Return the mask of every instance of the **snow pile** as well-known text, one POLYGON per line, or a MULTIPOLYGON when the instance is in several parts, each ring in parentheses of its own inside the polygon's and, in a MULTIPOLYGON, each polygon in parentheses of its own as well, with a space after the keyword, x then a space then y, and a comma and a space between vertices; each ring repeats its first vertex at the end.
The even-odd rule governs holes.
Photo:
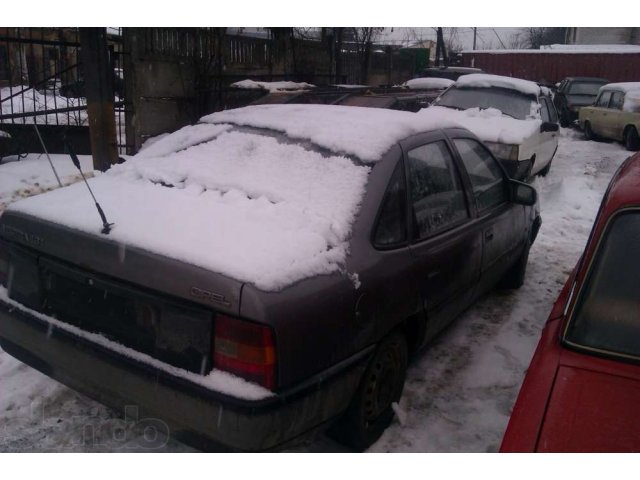
POLYGON ((453 80, 442 78, 431 78, 427 77, 425 78, 417 78, 409 80, 405 82, 401 85, 410 89, 445 89, 455 83, 453 80))
POLYGON ((456 83, 456 87, 471 87, 482 88, 499 87, 518 91, 524 94, 536 96, 540 96, 540 87, 534 82, 526 80, 503 76, 487 74, 470 74, 459 77, 456 83))
MULTIPOLYGON (((163 157, 138 156, 89 181, 109 221, 116 223, 107 240, 141 248, 211 270, 269 291, 278 290, 304 278, 341 271, 346 259, 351 228, 364 192, 370 169, 342 156, 325 156, 295 144, 280 143, 273 137, 241 132, 224 132, 214 139, 163 157)), ((15 203, 9 209, 32 215, 88 233, 97 234, 101 224, 85 185, 74 185, 15 203)), ((183 146, 187 128, 161 140, 183 146)))
POLYGON ((417 116, 413 113, 362 107, 327 105, 260 105, 219 112, 203 117, 200 121, 206 123, 227 123, 275 130, 286 133, 290 137, 310 141, 333 152, 354 155, 364 162, 376 162, 393 145, 412 134, 442 128, 459 126, 453 119, 430 115, 417 116))
POLYGON ((303 82, 280 81, 278 82, 265 82, 249 80, 247 79, 231 84, 232 87, 243 89, 249 89, 253 90, 256 89, 265 90, 269 92, 293 91, 304 90, 315 88, 315 85, 303 82))
POLYGON ((462 111, 439 106, 433 106, 421 110, 418 115, 428 114, 436 115, 445 120, 455 122, 471 131, 483 141, 495 142, 507 144, 520 144, 539 131, 542 122, 538 119, 518 120, 503 114, 500 110, 493 108, 483 109, 475 108, 462 111))
MULTIPOLYGON (((8 205, 20 199, 36 195, 57 188, 58 184, 54 174, 44 154, 30 154, 25 158, 18 161, 4 163, 0 165, 0 215, 8 205)), ((82 179, 68 155, 58 154, 50 154, 51 159, 63 185, 69 185, 82 179)), ((78 155, 85 176, 89 177, 93 175, 92 157, 88 155, 78 155)))
MULTIPOLYGON (((0 105, 2 115, 14 114, 83 106, 86 106, 86 99, 82 98, 68 98, 63 96, 57 95, 50 91, 42 93, 35 89, 21 85, 16 86, 0 88, 0 105), (9 99, 10 96, 22 90, 26 90, 21 94, 9 99)), ((80 125, 88 125, 88 118, 86 109, 82 110, 55 114, 41 115, 34 117, 17 118, 13 121, 17 123, 22 123, 33 124, 35 118, 37 124, 80 125)))
POLYGON ((604 89, 616 89, 625 93, 623 108, 624 111, 636 113, 640 113, 640 82, 622 82, 618 83, 612 83, 601 86, 600 91, 604 89))

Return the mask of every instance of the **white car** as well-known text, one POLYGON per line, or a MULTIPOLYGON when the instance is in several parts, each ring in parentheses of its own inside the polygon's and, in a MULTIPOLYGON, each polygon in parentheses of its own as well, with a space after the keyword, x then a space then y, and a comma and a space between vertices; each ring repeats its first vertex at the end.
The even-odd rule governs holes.
POLYGON ((435 101, 429 110, 438 109, 441 115, 456 121, 479 137, 502 163, 511 177, 517 179, 525 179, 531 176, 547 174, 558 146, 558 117, 548 89, 530 81, 508 77, 485 74, 469 74, 461 77, 435 101))

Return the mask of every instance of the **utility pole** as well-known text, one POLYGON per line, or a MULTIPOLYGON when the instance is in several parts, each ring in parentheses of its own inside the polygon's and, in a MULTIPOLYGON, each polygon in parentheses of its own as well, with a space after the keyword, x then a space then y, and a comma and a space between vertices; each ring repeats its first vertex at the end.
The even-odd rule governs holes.
POLYGON ((109 57, 106 39, 106 28, 80 28, 80 37, 82 69, 86 92, 92 156, 94 169, 102 171, 106 171, 111 165, 118 162, 114 106, 113 79, 114 72, 109 57))
POLYGON ((477 31, 477 27, 473 27, 473 50, 476 50, 476 43, 477 31))

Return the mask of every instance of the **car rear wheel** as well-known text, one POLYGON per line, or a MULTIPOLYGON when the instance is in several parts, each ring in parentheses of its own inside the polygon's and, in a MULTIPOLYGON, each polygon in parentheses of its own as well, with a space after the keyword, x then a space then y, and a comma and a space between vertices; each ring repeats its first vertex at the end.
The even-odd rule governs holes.
POLYGON ((590 123, 591 122, 585 122, 584 129, 584 136, 586 140, 596 140, 596 137, 592 130, 590 123))
POLYGON ((344 416, 333 426, 329 433, 335 439, 359 451, 366 449, 378 439, 386 428, 390 425, 394 415, 392 404, 399 401, 404 385, 408 360, 408 349, 405 335, 397 331, 384 338, 379 345, 361 381, 360 385, 352 402, 344 416))
POLYGON ((640 139, 637 131, 635 127, 631 126, 625 130, 624 141, 626 149, 630 151, 636 151, 640 150, 640 139))

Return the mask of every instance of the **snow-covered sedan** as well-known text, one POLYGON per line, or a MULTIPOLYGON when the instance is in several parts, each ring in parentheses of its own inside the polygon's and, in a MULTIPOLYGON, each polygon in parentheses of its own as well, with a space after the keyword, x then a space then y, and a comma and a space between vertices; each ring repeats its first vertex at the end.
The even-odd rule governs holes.
POLYGON ((440 331, 478 297, 501 281, 507 288, 522 285, 529 250, 541 222, 534 207, 537 192, 529 185, 510 180, 495 158, 473 134, 437 116, 368 108, 314 105, 263 105, 216 113, 157 141, 126 162, 88 181, 106 217, 103 223, 84 183, 13 203, 0 219, 0 344, 6 352, 77 390, 119 409, 132 404, 170 426, 170 434, 246 450, 276 449, 310 431, 331 425, 336 436, 360 450, 375 441, 393 417, 393 404, 401 397, 408 357, 440 331))
POLYGON ((605 195, 584 252, 552 309, 516 402, 501 447, 502 452, 640 452, 640 418, 637 412, 640 394, 640 153, 625 162, 615 174, 605 195))
POLYGON ((501 162, 512 178, 524 179, 534 175, 545 175, 549 172, 552 160, 558 147, 558 117, 548 89, 530 81, 509 77, 485 74, 472 74, 462 76, 433 103, 429 110, 435 110, 444 118, 457 121, 483 140, 501 162))

